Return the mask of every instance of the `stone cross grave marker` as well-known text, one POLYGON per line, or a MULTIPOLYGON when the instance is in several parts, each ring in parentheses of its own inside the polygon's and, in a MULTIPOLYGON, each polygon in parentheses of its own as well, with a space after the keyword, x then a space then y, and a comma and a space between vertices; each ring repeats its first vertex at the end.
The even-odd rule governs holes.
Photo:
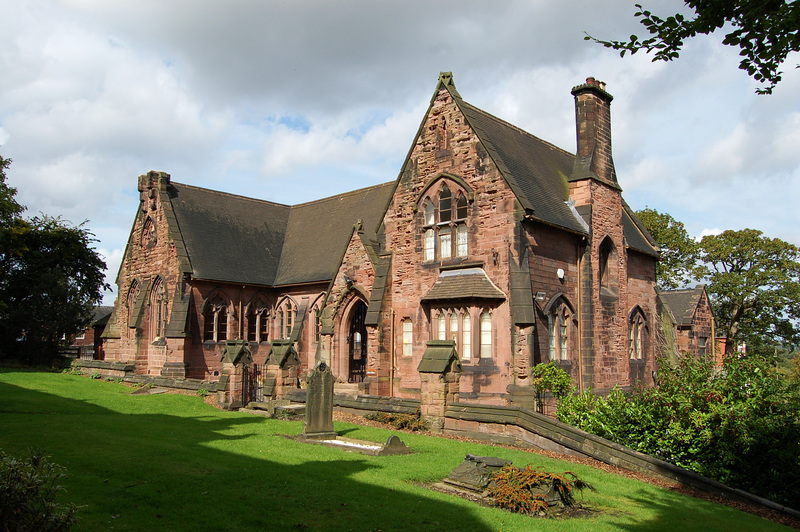
POLYGON ((303 438, 308 439, 324 440, 329 439, 336 439, 337 434, 334 430, 332 417, 333 411, 333 397, 334 377, 329 366, 322 360, 310 373, 307 379, 307 396, 303 438))

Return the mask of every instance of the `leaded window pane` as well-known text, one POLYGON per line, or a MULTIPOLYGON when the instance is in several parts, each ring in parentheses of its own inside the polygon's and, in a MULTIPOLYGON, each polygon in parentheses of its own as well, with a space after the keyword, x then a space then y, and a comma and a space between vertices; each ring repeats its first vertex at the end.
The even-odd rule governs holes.
POLYGON ((456 256, 461 257, 467 256, 468 252, 468 240, 467 229, 466 224, 458 224, 456 231, 457 235, 456 256))
POLYGON ((435 244, 434 229, 427 229, 424 234, 424 261, 430 261, 434 260, 435 256, 435 244))
POLYGON ((442 227, 439 231, 440 253, 442 259, 450 258, 452 255, 452 240, 451 229, 448 227, 442 227))
POLYGON ((462 337, 462 358, 467 359, 471 358, 471 320, 468 312, 464 312, 462 315, 461 333, 462 337))
POLYGON ((459 194, 456 204, 456 219, 460 220, 467 218, 467 199, 463 194, 459 194))
POLYGON ((492 320, 491 315, 488 311, 484 311, 481 315, 480 321, 481 347, 480 354, 481 358, 492 358, 492 320))
POLYGON ((449 222, 452 218, 452 195, 448 187, 444 186, 440 194, 439 205, 439 222, 449 222))
POLYGON ((424 209, 424 225, 432 225, 435 223, 434 214, 435 209, 432 201, 426 201, 424 209))

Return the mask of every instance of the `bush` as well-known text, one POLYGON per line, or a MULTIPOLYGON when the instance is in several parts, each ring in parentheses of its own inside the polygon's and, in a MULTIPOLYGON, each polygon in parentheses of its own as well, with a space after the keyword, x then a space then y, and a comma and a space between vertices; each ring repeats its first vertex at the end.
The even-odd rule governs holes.
POLYGON ((777 375, 769 359, 752 354, 741 357, 727 357, 720 371, 712 363, 683 355, 673 367, 661 361, 657 387, 625 393, 615 388, 605 399, 590 392, 561 398, 556 415, 561 421, 727 484, 789 506, 796 506, 800 498, 800 392, 777 375))
POLYGON ((571 507, 575 505, 574 490, 593 489, 590 485, 581 480, 573 472, 568 472, 563 476, 535 469, 529 464, 524 470, 510 465, 506 465, 500 470, 495 472, 488 490, 489 496, 493 498, 497 506, 516 512, 532 515, 549 512, 554 502, 560 502, 563 507, 571 507))
POLYGON ((56 493, 65 489, 58 483, 67 478, 65 468, 48 461, 40 450, 30 450, 30 459, 25 461, 13 458, 0 450, 0 521, 5 531, 60 531, 69 530, 76 520, 77 507, 71 504, 59 504, 55 502, 56 493))
POLYGON ((371 420, 391 425, 397 429, 405 429, 413 431, 428 431, 427 423, 422 420, 420 411, 418 408, 414 414, 391 413, 383 412, 373 412, 366 415, 365 418, 371 420))
POLYGON ((537 410, 543 413, 543 407, 544 393, 548 391, 557 397, 563 396, 570 390, 572 383, 570 375, 565 371, 557 366, 552 362, 541 363, 534 366, 531 373, 532 377, 531 385, 535 390, 537 398, 537 410))

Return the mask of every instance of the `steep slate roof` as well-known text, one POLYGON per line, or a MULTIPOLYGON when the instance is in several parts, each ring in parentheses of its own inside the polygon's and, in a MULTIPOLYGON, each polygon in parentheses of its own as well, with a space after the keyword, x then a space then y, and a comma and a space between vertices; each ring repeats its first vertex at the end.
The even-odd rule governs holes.
POLYGON ((454 97, 468 122, 490 154, 520 202, 532 218, 559 227, 578 233, 585 234, 585 230, 566 203, 569 197, 567 178, 572 170, 574 159, 573 155, 465 102, 458 97, 454 97))
POLYGON ((701 284, 694 288, 688 289, 661 291, 659 295, 664 303, 669 307, 678 325, 687 326, 692 325, 695 312, 702 296, 705 291, 705 285, 701 284))
POLYGON ((186 248, 193 276, 200 279, 273 286, 330 280, 334 276, 355 224, 361 218, 366 238, 375 238, 374 230, 385 209, 393 183, 387 183, 295 206, 284 205, 172 182, 169 188, 169 197, 181 237, 186 248))
POLYGON ((275 285, 283 285, 319 281, 328 281, 335 276, 344 251, 351 237, 354 224, 361 220, 365 239, 375 240, 375 230, 382 218, 395 183, 391 182, 291 207, 284 244, 275 285))
POLYGON ((657 249, 655 240, 625 201, 623 199, 623 226, 624 236, 627 242, 628 247, 635 250, 655 257, 660 259, 660 254, 657 249))
MULTIPOLYGON (((572 172, 575 160, 575 155, 524 131, 464 101, 456 89, 449 73, 442 73, 431 103, 442 87, 449 92, 497 166, 530 218, 580 234, 587 234, 587 228, 578 218, 568 203, 569 197, 568 178, 572 172)), ((656 257, 660 256, 655 246, 655 242, 630 208, 623 202, 623 229, 630 248, 656 257)))
POLYGON ((194 278, 227 281, 247 284, 272 285, 277 275, 284 235, 290 212, 290 207, 278 204, 172 182, 169 192, 172 207, 188 254, 194 278))

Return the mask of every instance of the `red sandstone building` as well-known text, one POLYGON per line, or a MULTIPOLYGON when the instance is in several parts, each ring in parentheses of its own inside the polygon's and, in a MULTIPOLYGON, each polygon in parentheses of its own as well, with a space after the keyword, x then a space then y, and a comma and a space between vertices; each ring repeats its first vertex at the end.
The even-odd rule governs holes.
POLYGON ((688 354, 696 358, 708 357, 721 365, 721 359, 717 360, 716 355, 715 320, 710 301, 705 286, 701 284, 693 288, 659 292, 659 297, 662 308, 661 315, 662 327, 666 337, 664 343, 666 348, 671 350, 670 355, 688 354))
POLYGON ((577 123, 577 154, 569 153, 464 102, 448 73, 443 73, 396 181, 300 205, 283 205, 175 183, 165 172, 151 172, 139 178, 140 204, 117 280, 119 297, 104 335, 107 360, 133 363, 138 374, 210 380, 220 377, 225 340, 246 339, 256 363, 264 362, 274 340, 288 339, 299 354, 301 374, 322 359, 330 365, 342 386, 375 395, 417 398, 421 392, 418 367, 430 340, 453 340, 462 365, 459 400, 503 404, 529 388, 531 367, 552 360, 570 373, 577 387, 601 391, 617 385, 652 384, 657 320, 655 269, 656 245, 621 196, 611 155, 610 94, 593 77, 573 89, 577 123))

